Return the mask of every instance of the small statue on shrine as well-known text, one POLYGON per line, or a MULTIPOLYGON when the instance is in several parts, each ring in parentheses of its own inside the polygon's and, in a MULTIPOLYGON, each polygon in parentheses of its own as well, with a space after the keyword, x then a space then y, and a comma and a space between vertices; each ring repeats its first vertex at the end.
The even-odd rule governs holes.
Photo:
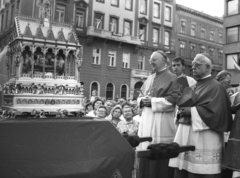
POLYGON ((58 87, 56 83, 53 88, 53 94, 57 94, 58 90, 58 87))
POLYGON ((37 90, 37 86, 33 83, 32 83, 29 89, 29 93, 36 94, 37 90))
POLYGON ((9 94, 15 94, 16 86, 16 84, 10 84, 9 87, 9 94))
POLYGON ((57 94, 62 95, 65 93, 65 86, 61 85, 57 87, 59 88, 59 89, 57 94))
POLYGON ((20 94, 23 93, 23 89, 22 91, 23 87, 22 83, 18 83, 16 86, 15 94, 16 92, 16 94, 20 94))
POLYGON ((7 83, 5 83, 2 90, 3 94, 9 94, 9 87, 7 83))
POLYGON ((19 66, 19 65, 21 61, 21 58, 18 54, 15 59, 15 65, 18 66, 19 66))
POLYGON ((43 89, 41 84, 38 84, 36 87, 35 94, 43 94, 44 93, 44 89, 43 89))
POLYGON ((74 94, 76 95, 79 95, 80 89, 81 88, 77 85, 76 84, 75 88, 74 92, 75 90, 74 94))

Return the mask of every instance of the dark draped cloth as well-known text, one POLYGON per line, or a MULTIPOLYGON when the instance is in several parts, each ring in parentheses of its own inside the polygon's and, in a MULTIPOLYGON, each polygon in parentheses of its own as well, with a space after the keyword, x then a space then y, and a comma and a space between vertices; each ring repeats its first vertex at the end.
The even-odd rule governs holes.
POLYGON ((240 171, 240 109, 238 109, 235 115, 233 125, 231 130, 230 135, 225 152, 223 156, 223 162, 222 166, 225 168, 227 168, 236 171, 240 171))
POLYGON ((185 88, 189 87, 189 84, 187 79, 186 76, 182 76, 178 78, 177 81, 180 86, 181 94, 185 88))
POLYGON ((201 118, 208 127, 213 130, 221 132, 226 132, 230 131, 232 124, 232 115, 230 107, 230 100, 228 95, 224 87, 217 81, 211 77, 206 77, 208 78, 198 80, 196 86, 195 90, 196 98, 195 106, 201 118))

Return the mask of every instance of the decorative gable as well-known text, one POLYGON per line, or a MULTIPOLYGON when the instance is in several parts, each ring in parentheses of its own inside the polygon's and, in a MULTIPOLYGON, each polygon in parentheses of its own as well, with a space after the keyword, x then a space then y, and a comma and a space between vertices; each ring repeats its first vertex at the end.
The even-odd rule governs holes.
POLYGON ((142 17, 138 19, 140 23, 144 23, 144 24, 148 23, 148 19, 146 17, 142 17))
POLYGON ((63 29, 61 29, 58 33, 58 35, 57 40, 65 42, 66 41, 65 37, 63 33, 63 29))
POLYGON ((70 32, 68 35, 68 41, 71 43, 76 43, 76 40, 75 40, 73 32, 70 32))
POLYGON ((50 27, 47 32, 47 38, 46 36, 47 40, 51 40, 55 41, 55 39, 52 29, 52 27, 50 27))
POLYGON ((83 0, 77 0, 79 1, 75 1, 76 5, 81 7, 82 8, 87 8, 88 4, 89 3, 87 3, 83 0))
POLYGON ((33 36, 31 30, 29 26, 30 25, 29 22, 25 28, 24 34, 23 35, 24 37, 28 37, 32 38, 33 36))
POLYGON ((41 26, 40 24, 38 28, 37 27, 37 31, 35 37, 36 38, 41 39, 45 39, 45 38, 42 31, 41 26))

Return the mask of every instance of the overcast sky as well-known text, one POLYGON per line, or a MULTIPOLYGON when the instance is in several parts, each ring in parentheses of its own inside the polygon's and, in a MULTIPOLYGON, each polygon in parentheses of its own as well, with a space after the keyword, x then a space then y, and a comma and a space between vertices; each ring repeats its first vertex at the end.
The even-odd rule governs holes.
POLYGON ((210 15, 215 16, 222 17, 224 13, 224 0, 176 0, 176 3, 179 4, 183 5, 190 8, 203 12, 210 15))

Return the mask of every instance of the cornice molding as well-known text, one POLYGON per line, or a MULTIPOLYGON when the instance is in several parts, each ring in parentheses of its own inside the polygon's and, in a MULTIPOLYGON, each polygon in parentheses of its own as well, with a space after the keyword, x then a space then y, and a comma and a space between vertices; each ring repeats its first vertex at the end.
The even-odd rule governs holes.
POLYGON ((201 12, 197 11, 193 9, 188 8, 184 6, 177 4, 176 7, 177 11, 181 11, 197 16, 202 18, 205 19, 218 23, 222 25, 223 25, 223 20, 217 18, 201 12))

